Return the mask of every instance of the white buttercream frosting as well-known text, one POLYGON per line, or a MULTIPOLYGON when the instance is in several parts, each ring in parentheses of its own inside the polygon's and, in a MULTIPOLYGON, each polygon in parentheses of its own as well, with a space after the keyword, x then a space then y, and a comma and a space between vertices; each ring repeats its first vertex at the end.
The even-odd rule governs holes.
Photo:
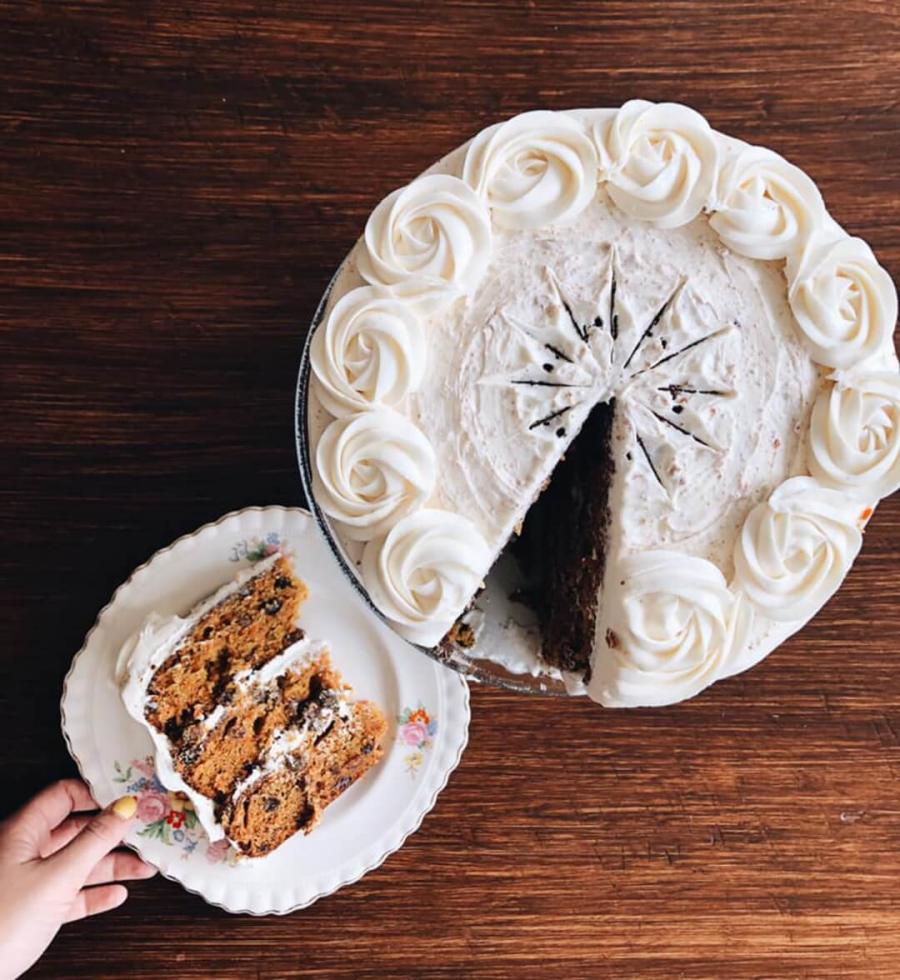
POLYGON ((405 415, 388 408, 378 408, 332 422, 321 436, 316 453, 317 497, 323 510, 342 524, 348 535, 359 540, 368 540, 384 533, 403 516, 424 503, 432 491, 436 478, 434 452, 431 443, 405 415))
MULTIPOLYGON (((717 134, 693 109, 635 101, 617 109, 527 113, 488 129, 379 206, 336 283, 331 309, 364 278, 422 315, 428 358, 414 385, 389 357, 384 403, 406 416, 433 448, 433 484, 372 518, 362 506, 364 533, 339 524, 342 545, 376 606, 407 638, 428 646, 438 642, 457 618, 596 404, 616 399, 607 573, 601 589, 590 694, 605 704, 659 704, 689 696, 711 681, 752 666, 812 615, 837 587, 859 548, 859 515, 897 483, 897 408, 891 339, 897 294, 866 246, 847 237, 828 215, 813 180, 774 152, 717 134), (614 576, 624 567, 640 584, 663 579, 677 554, 690 575, 673 574, 673 589, 623 594, 614 576), (463 232, 443 216, 464 200, 463 232), (819 366, 852 366, 854 374, 827 379, 819 366), (629 641, 608 646, 606 632, 629 641)), ((358 418, 375 400, 334 402, 333 387, 315 386, 310 438, 320 448, 334 416, 358 418)), ((335 437, 318 457, 319 475, 352 472, 340 462, 335 437)), ((368 344, 352 370, 370 392, 368 344)), ((359 507, 357 488, 370 482, 353 479, 349 498, 359 507)))
POLYGON ((756 506, 747 517, 735 546, 735 581, 753 604, 769 618, 780 621, 805 620, 814 615, 839 587, 861 545, 860 521, 862 509, 858 502, 836 490, 824 487, 812 477, 795 477, 779 486, 767 501, 756 506))
POLYGON ((425 367, 428 347, 420 320, 408 304, 380 289, 364 286, 350 291, 334 305, 320 330, 316 332, 311 345, 310 363, 319 385, 319 398, 333 416, 340 417, 378 405, 395 406, 419 386, 425 367))
POLYGON ((510 228, 536 228, 554 222, 566 222, 577 216, 595 195, 597 174, 596 154, 593 145, 579 122, 562 112, 531 111, 482 131, 469 145, 463 166, 463 179, 487 201, 495 224, 510 228))
POLYGON ((792 257, 805 248, 812 235, 821 229, 825 218, 825 208, 819 191, 815 184, 803 171, 772 151, 762 147, 740 144, 721 169, 710 223, 726 246, 739 254, 758 259, 772 260, 792 257))
POLYGON ((474 524, 462 515, 440 510, 424 509, 405 517, 393 527, 383 542, 373 541, 366 546, 362 561, 363 577, 369 593, 378 606, 396 623, 408 638, 429 646, 437 643, 449 629, 477 587, 491 560, 491 553, 474 524))
POLYGON ((243 694, 254 688, 264 688, 289 671, 299 672, 307 667, 327 650, 327 646, 323 641, 305 637, 290 645, 260 667, 239 672, 234 675, 235 688, 243 694))
POLYGON ((605 705, 642 706, 670 704, 692 696, 717 679, 731 653, 735 601, 720 570, 707 560, 667 551, 653 551, 628 556, 611 571, 617 587, 606 599, 613 605, 606 640, 610 654, 598 664, 591 686, 605 705))
MULTIPOLYGON (((126 709, 133 719, 144 727, 152 742, 156 777, 167 790, 184 793, 191 802, 200 823, 209 838, 213 842, 224 838, 224 831, 216 819, 212 801, 194 790, 183 780, 174 767, 169 740, 148 723, 144 715, 147 701, 146 688, 154 672, 174 649, 186 630, 186 621, 178 617, 166 617, 154 613, 147 618, 138 631, 126 640, 119 653, 117 664, 117 677, 126 709)), ((215 719, 210 719, 210 727, 215 719)))
POLYGON ((729 636, 727 645, 728 651, 726 658, 722 662, 718 680, 751 667, 760 656, 758 651, 754 651, 753 642, 756 613, 752 604, 741 591, 731 589, 732 600, 729 619, 729 636))
POLYGON ((430 313, 443 308, 459 296, 471 293, 481 279, 490 256, 491 236, 490 216, 486 206, 468 184, 456 177, 444 174, 423 176, 389 195, 373 211, 366 225, 363 248, 359 257, 359 273, 372 285, 395 288, 407 301, 430 313))
POLYGON ((697 112, 683 105, 671 104, 655 104, 642 100, 634 100, 625 104, 614 115, 601 117, 594 123, 593 131, 610 197, 627 214, 665 228, 677 227, 692 221, 708 202, 717 175, 718 143, 706 120, 697 112))
POLYGON ((878 263, 868 245, 859 238, 844 237, 816 246, 804 261, 790 288, 790 303, 799 327, 812 354, 819 363, 836 368, 848 368, 883 352, 891 346, 898 310, 896 289, 889 275, 878 263))
POLYGON ((851 372, 837 372, 832 378, 833 383, 821 392, 815 404, 811 419, 808 463, 812 474, 824 485, 857 493, 864 499, 871 500, 883 498, 900 488, 900 375, 895 371, 865 372, 858 369, 851 372))

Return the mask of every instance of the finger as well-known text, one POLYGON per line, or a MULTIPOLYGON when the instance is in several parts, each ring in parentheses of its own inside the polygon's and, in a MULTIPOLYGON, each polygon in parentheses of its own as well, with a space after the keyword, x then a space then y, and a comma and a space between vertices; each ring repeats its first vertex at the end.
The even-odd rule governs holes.
POLYGON ((40 847, 40 857, 45 858, 56 852, 71 841, 92 819, 92 814, 76 814, 65 819, 59 826, 54 829, 40 847))
POLYGON ((120 844, 136 812, 136 799, 132 796, 122 798, 106 809, 95 815, 79 833, 66 845, 47 859, 47 864, 61 868, 80 882, 84 881, 101 859, 120 844))
POLYGON ((31 851, 25 858, 37 856, 41 844, 48 839, 51 832, 72 812, 96 809, 97 805, 85 784, 81 780, 67 779, 52 784, 44 789, 7 820, 5 827, 7 833, 31 851))
POLYGON ((75 901, 70 908, 64 921, 70 922, 112 910, 122 904, 128 896, 127 888, 119 884, 108 884, 82 889, 78 894, 75 901))
POLYGON ((137 880, 149 878, 156 874, 156 868, 146 863, 136 854, 130 851, 118 850, 107 855, 100 860, 87 877, 85 884, 89 886, 103 884, 116 881, 137 880))

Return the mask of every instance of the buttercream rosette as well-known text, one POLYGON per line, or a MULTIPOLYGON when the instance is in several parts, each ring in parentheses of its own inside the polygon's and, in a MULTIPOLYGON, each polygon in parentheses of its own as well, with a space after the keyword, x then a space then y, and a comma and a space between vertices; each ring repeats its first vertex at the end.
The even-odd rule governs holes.
POLYGON ((720 677, 739 647, 746 643, 747 616, 738 616, 739 608, 720 569, 707 560, 666 550, 658 550, 628 556, 617 566, 611 580, 617 583, 613 596, 607 638, 607 662, 596 665, 602 703, 612 706, 656 706, 674 703, 693 696, 720 677))
POLYGON ((654 104, 640 99, 625 103, 612 117, 603 117, 592 126, 609 195, 617 206, 633 217, 650 222, 661 228, 673 228, 686 224, 696 218, 707 204, 715 182, 718 163, 718 146, 713 132, 702 115, 686 106, 675 104, 654 104))
POLYGON ((412 422, 400 413, 384 406, 331 422, 321 435, 317 448, 316 496, 322 509, 341 524, 349 538, 365 541, 382 534, 405 515, 419 507, 427 500, 435 484, 436 468, 433 446, 412 422))
POLYGON ((364 286, 351 290, 339 299, 312 340, 310 358, 311 367, 318 383, 317 390, 320 401, 333 416, 339 417, 378 406, 395 406, 419 386, 425 369, 427 346, 421 322, 409 305, 384 290, 364 286))
POLYGON ((482 131, 471 141, 463 165, 463 179, 485 199, 497 224, 509 228, 537 228, 552 222, 564 223, 573 219, 590 203, 596 194, 597 166, 595 148, 581 125, 566 113, 533 110, 482 131))
POLYGON ((363 580, 374 602, 399 628, 406 637, 425 646, 433 646, 441 640, 480 583, 483 571, 490 560, 490 552, 475 524, 461 515, 447 511, 425 508, 403 518, 390 530, 383 541, 372 541, 366 546, 362 560, 363 580))
POLYGON ((890 347, 898 310, 896 290, 890 276, 878 263, 868 245, 859 238, 844 237, 817 245, 803 261, 790 287, 789 298, 792 310, 808 348, 819 363, 834 368, 848 368, 886 352, 890 347))
POLYGON ((808 462, 811 473, 824 485, 857 494, 862 500, 873 501, 888 496, 900 488, 900 376, 896 371, 856 372, 836 372, 831 379, 832 383, 818 395, 811 417, 808 462))
POLYGON ((490 257, 491 237, 490 214, 481 199, 461 178, 444 174, 432 174, 420 178, 390 194, 373 211, 366 225, 363 248, 358 259, 359 273, 370 284, 388 288, 427 313, 435 313, 461 296, 472 293, 483 275, 490 257))
POLYGON ((773 620, 787 622, 807 619, 814 615, 839 587, 861 546, 860 504, 840 491, 825 487, 814 478, 800 476, 787 480, 774 491, 768 500, 757 505, 748 516, 736 541, 734 555, 736 584, 761 613, 773 620))

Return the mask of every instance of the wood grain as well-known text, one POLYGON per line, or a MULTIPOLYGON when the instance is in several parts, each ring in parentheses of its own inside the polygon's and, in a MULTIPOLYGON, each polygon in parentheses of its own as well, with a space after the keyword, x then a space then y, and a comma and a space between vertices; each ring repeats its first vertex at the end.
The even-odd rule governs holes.
MULTIPOLYGON (((59 734, 57 701, 64 672, 100 606, 136 564, 178 535, 244 504, 302 503, 292 444, 291 400, 303 331, 327 280, 379 198, 490 121, 533 106, 614 105, 634 96, 687 101, 724 131, 773 146, 813 174, 837 219, 870 241, 895 279, 900 271, 900 26, 896 4, 861 0, 484 3, 213 0, 118 2, 0 2, 0 363, 2 367, 2 648, 0 670, 2 792, 5 810, 47 781, 72 770, 59 734)), ((897 977, 900 954, 900 498, 880 507, 847 585, 816 621, 758 668, 676 708, 638 713, 474 690, 470 747, 437 806, 405 848, 362 882, 300 914, 265 920, 229 917, 163 880, 136 885, 126 906, 100 920, 67 927, 32 975, 42 977, 458 977, 897 977)))

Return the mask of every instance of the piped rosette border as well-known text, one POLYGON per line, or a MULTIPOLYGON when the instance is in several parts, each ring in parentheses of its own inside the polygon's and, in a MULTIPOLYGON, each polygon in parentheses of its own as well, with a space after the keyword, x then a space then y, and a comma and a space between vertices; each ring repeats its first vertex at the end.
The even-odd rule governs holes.
POLYGON ((484 130, 470 141, 454 173, 424 175, 390 194, 371 213, 357 254, 362 283, 337 299, 312 341, 311 362, 317 397, 332 419, 316 446, 315 491, 322 509, 353 539, 364 542, 362 579, 375 606, 407 638, 429 648, 439 642, 462 613, 494 558, 475 524, 463 515, 431 508, 427 501, 438 475, 429 441, 401 411, 405 397, 419 388, 427 366, 429 318, 473 296, 489 264, 493 228, 533 230, 574 221, 603 186, 613 204, 628 215, 662 229, 678 228, 705 214, 724 247, 742 256, 781 264, 797 332, 814 363, 830 371, 811 413, 807 475, 789 479, 751 511, 735 542, 733 579, 707 560, 664 550, 621 560, 612 621, 623 621, 606 636, 608 669, 589 693, 606 705, 663 704, 689 697, 717 679, 748 666, 745 648, 754 616, 780 623, 803 621, 816 613, 840 585, 860 548, 862 528, 880 499, 900 488, 900 380, 893 344, 898 302, 893 283, 866 243, 845 233, 829 214, 811 177, 776 153, 715 132, 700 113, 685 106, 633 100, 618 109, 528 112, 484 130))

